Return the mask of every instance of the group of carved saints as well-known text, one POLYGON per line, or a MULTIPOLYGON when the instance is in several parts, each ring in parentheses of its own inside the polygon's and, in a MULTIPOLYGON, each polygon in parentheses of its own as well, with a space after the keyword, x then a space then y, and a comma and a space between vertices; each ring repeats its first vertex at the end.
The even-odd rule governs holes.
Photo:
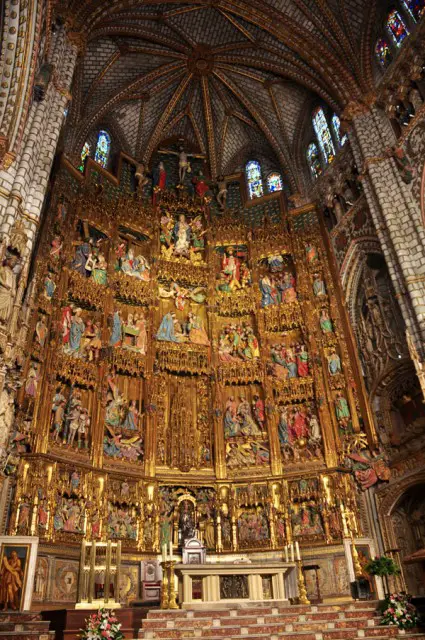
MULTIPOLYGON (((121 491, 126 491, 125 473, 130 468, 142 478, 170 469, 183 474, 197 470, 225 478, 279 475, 290 469, 301 474, 327 469, 324 429, 342 440, 356 428, 358 401, 348 383, 351 371, 338 334, 339 321, 334 302, 333 286, 320 237, 310 233, 291 236, 283 209, 281 222, 262 228, 261 233, 245 229, 226 212, 214 217, 204 200, 187 197, 182 189, 177 195, 159 192, 154 206, 140 205, 136 216, 134 200, 117 209, 88 195, 70 202, 60 197, 51 217, 50 233, 39 268, 37 311, 32 320, 32 339, 19 398, 29 450, 67 459, 72 451, 73 460, 116 474, 120 484, 115 501, 111 499, 104 514, 93 507, 79 484, 55 496, 57 507, 49 516, 50 532, 90 531, 133 540, 139 537, 140 517, 154 540, 155 519, 121 491)), ((263 505, 238 513, 238 528, 248 548, 254 531, 256 540, 284 540, 286 524, 275 513, 272 527, 266 499, 263 505)), ((236 545, 228 513, 221 511, 219 547, 236 545)), ((315 536, 324 532, 311 503, 298 516, 315 536)), ((42 492, 37 501, 37 522, 46 522, 47 495, 42 492)), ((205 536, 218 534, 208 530, 207 519, 202 518, 205 536)))

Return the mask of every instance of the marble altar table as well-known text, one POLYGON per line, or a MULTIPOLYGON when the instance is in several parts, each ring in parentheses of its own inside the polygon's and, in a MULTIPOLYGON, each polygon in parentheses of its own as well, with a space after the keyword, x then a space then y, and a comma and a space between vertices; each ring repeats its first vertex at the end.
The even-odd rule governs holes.
POLYGON ((208 606, 216 604, 221 606, 234 603, 252 603, 269 600, 285 602, 298 596, 296 564, 290 562, 273 561, 269 562, 248 562, 232 563, 228 562, 197 564, 176 564, 175 573, 179 580, 179 601, 183 608, 188 607, 192 608, 208 606))

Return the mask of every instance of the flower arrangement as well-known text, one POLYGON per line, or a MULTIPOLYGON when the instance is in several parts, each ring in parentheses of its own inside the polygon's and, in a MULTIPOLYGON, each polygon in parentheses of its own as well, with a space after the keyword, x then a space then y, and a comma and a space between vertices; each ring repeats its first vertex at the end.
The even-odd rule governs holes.
POLYGON ((392 594, 387 596, 381 606, 381 611, 382 615, 381 624, 386 625, 391 625, 396 626, 400 629, 411 629, 418 626, 420 619, 414 605, 410 601, 412 596, 405 594, 392 594))
POLYGON ((121 630, 121 623, 119 623, 113 611, 103 608, 88 617, 86 620, 86 625, 85 629, 82 629, 79 637, 83 640, 124 640, 124 636, 121 630))

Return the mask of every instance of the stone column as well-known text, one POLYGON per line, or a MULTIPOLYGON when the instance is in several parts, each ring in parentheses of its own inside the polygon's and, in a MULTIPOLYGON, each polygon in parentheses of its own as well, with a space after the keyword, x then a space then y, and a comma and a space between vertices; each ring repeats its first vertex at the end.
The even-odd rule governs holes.
MULTIPOLYGON (((52 165, 65 115, 65 110, 70 96, 69 92, 75 67, 78 51, 77 46, 71 43, 64 29, 60 29, 51 34, 51 44, 48 62, 53 65, 53 72, 43 101, 33 101, 29 109, 20 145, 16 150, 16 156, 11 165, 0 170, 0 240, 8 243, 12 227, 18 221, 23 222, 25 228, 26 244, 22 257, 22 269, 15 299, 13 313, 7 326, 1 327, 2 333, 7 339, 9 348, 0 359, 0 397, 9 377, 12 381, 15 366, 14 347, 18 341, 22 342, 25 338, 18 326, 18 316, 22 317, 22 305, 29 269, 29 265, 47 188, 52 165)), ((24 105, 20 114, 21 120, 27 109, 28 105, 24 105)), ((1 433, 3 439, 7 443, 9 433, 1 433)))
POLYGON ((49 61, 55 68, 43 102, 33 102, 28 118, 21 151, 9 170, 0 172, 0 189, 3 188, 2 198, 5 209, 0 218, 0 231, 7 236, 17 216, 21 215, 24 219, 28 237, 28 250, 31 251, 46 191, 51 168, 64 117, 64 112, 69 99, 69 91, 75 67, 77 55, 77 48, 69 42, 64 29, 53 34, 51 53, 49 61), (3 199, 8 192, 7 202, 3 199))
POLYGON ((396 140, 389 121, 384 112, 374 107, 369 111, 365 111, 353 117, 350 139, 356 162, 363 179, 364 190, 377 233, 389 270, 405 323, 412 336, 421 358, 425 356, 425 232, 422 224, 420 211, 408 185, 403 181, 394 159, 388 156, 387 149, 396 145, 396 140))

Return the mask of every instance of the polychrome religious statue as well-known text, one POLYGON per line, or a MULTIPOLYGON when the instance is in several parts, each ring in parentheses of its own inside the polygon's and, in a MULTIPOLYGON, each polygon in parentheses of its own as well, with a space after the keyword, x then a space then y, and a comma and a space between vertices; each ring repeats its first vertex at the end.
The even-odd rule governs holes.
POLYGON ((304 344, 297 342, 289 345, 281 344, 275 344, 271 346, 270 352, 271 356, 270 371, 276 378, 284 380, 298 378, 304 378, 310 376, 309 363, 309 355, 304 344))
POLYGON ((136 189, 138 196, 143 196, 145 186, 149 183, 149 179, 146 174, 146 168, 143 162, 141 162, 136 165, 135 174, 136 181, 137 185, 136 189))
POLYGON ((219 206, 220 211, 224 211, 226 208, 228 192, 226 179, 222 175, 217 177, 217 192, 216 199, 219 206))
POLYGON ((217 286, 217 291, 224 293, 231 293, 236 290, 247 288, 251 283, 251 275, 246 260, 246 251, 239 251, 232 247, 228 247, 221 261, 221 270, 217 286))
POLYGON ((337 354, 335 347, 327 357, 328 365, 328 370, 331 376, 334 376, 342 372, 341 357, 337 354))
POLYGON ((305 453, 305 459, 321 457, 321 434, 319 422, 316 412, 313 406, 303 404, 297 405, 283 405, 279 408, 278 431, 278 435, 281 449, 285 459, 292 458, 296 461, 300 458, 301 452, 305 453))
POLYGON ((240 396, 237 402, 233 396, 231 396, 227 399, 224 416, 224 433, 226 438, 232 438, 239 435, 246 436, 256 436, 261 435, 261 425, 257 424, 253 417, 251 407, 249 403, 244 397, 240 396))
POLYGON ((326 287, 323 279, 321 275, 317 273, 313 275, 313 291, 315 296, 317 297, 326 296, 326 287))
POLYGON ((205 287, 191 287, 187 288, 174 282, 172 282, 169 288, 159 285, 158 290, 159 297, 163 299, 173 299, 176 309, 180 311, 184 310, 187 302, 190 301, 196 304, 201 304, 205 302, 206 298, 206 292, 205 287))
POLYGON ((309 243, 308 242, 305 246, 305 250, 307 262, 310 264, 315 264, 318 260, 319 258, 317 249, 313 244, 309 243))
POLYGON ((189 341, 193 344, 208 346, 210 345, 210 343, 207 332, 205 330, 201 317, 193 312, 189 312, 188 319, 187 328, 189 341))
POLYGON ((146 355, 147 345, 147 334, 146 319, 142 310, 133 314, 128 312, 127 321, 122 321, 118 311, 114 313, 113 325, 111 339, 112 346, 122 346, 123 349, 146 355))
POLYGON ((238 530, 238 537, 240 544, 244 547, 256 547, 259 542, 269 540, 270 537, 269 524, 263 509, 260 505, 257 508, 242 512, 239 517, 237 522, 238 530))
POLYGON ((108 503, 108 514, 107 521, 108 537, 112 539, 124 539, 137 540, 137 520, 132 513, 132 508, 126 505, 108 503))
POLYGON ((108 433, 104 437, 103 447, 105 455, 115 458, 123 460, 127 462, 142 462, 144 457, 143 442, 142 438, 138 435, 133 436, 125 439, 122 434, 115 431, 110 427, 106 426, 108 433))
POLYGON ((116 257, 115 270, 123 273, 128 276, 147 282, 150 280, 150 266, 148 260, 140 253, 136 255, 131 247, 127 249, 125 248, 125 244, 121 243, 116 249, 116 257))
POLYGON ((0 267, 0 323, 6 324, 10 318, 15 300, 16 292, 16 275, 14 270, 18 263, 18 256, 10 255, 3 260, 3 264, 0 267))
POLYGON ((164 164, 161 160, 158 165, 153 172, 153 187, 154 185, 153 194, 153 205, 155 206, 157 202, 157 192, 162 192, 166 190, 167 186, 167 172, 164 164))
POLYGON ((234 470, 241 468, 253 466, 264 466, 269 464, 270 458, 270 451, 266 442, 258 439, 251 439, 248 441, 228 441, 226 445, 226 462, 229 469, 234 470))
POLYGON ((358 452, 354 451, 347 456, 350 468, 352 469, 355 477, 363 491, 368 489, 376 484, 380 481, 389 482, 391 475, 391 471, 383 454, 374 453, 370 454, 366 451, 358 452))
POLYGON ((194 186, 196 195, 203 201, 210 188, 202 172, 203 171, 199 171, 197 176, 196 174, 192 179, 192 183, 194 186))
POLYGON ((321 311, 320 316, 320 326, 323 334, 333 333, 333 324, 331 319, 330 318, 328 310, 323 308, 321 311))
POLYGON ((320 536, 324 534, 324 529, 318 507, 313 504, 311 505, 303 505, 300 507, 293 508, 292 513, 292 528, 294 537, 305 536, 320 536))
POLYGON ((38 320, 36 324, 35 331, 36 340, 42 349, 44 348, 48 334, 48 329, 44 315, 40 313, 38 320))
POLYGON ((221 331, 219 338, 219 357, 222 362, 252 361, 260 357, 259 343, 257 337, 255 336, 253 328, 243 323, 238 325, 232 324, 224 326, 221 331))
POLYGON ((164 316, 161 322, 160 326, 156 335, 156 339, 159 341, 168 342, 173 342, 177 343, 183 341, 183 335, 181 330, 181 326, 177 319, 176 314, 169 312, 164 315, 164 316))
POLYGON ((351 425, 351 415, 349 407, 347 400, 340 391, 335 398, 335 411, 339 426, 342 431, 346 431, 350 429, 351 425))
POLYGON ((189 223, 184 214, 180 214, 176 222, 168 215, 164 214, 160 221, 161 229, 160 233, 161 251, 162 256, 168 260, 177 260, 186 259, 195 264, 199 264, 203 259, 203 251, 205 247, 205 243, 204 236, 206 232, 203 227, 201 217, 197 216, 189 223))
POLYGON ((282 275, 271 275, 267 273, 261 277, 259 285, 261 293, 261 305, 263 308, 282 303, 291 303, 297 301, 296 282, 295 277, 289 271, 285 271, 282 275))
POLYGON ((56 285, 50 273, 47 273, 44 279, 43 288, 43 297, 49 301, 53 298, 54 293, 56 289, 56 285))

